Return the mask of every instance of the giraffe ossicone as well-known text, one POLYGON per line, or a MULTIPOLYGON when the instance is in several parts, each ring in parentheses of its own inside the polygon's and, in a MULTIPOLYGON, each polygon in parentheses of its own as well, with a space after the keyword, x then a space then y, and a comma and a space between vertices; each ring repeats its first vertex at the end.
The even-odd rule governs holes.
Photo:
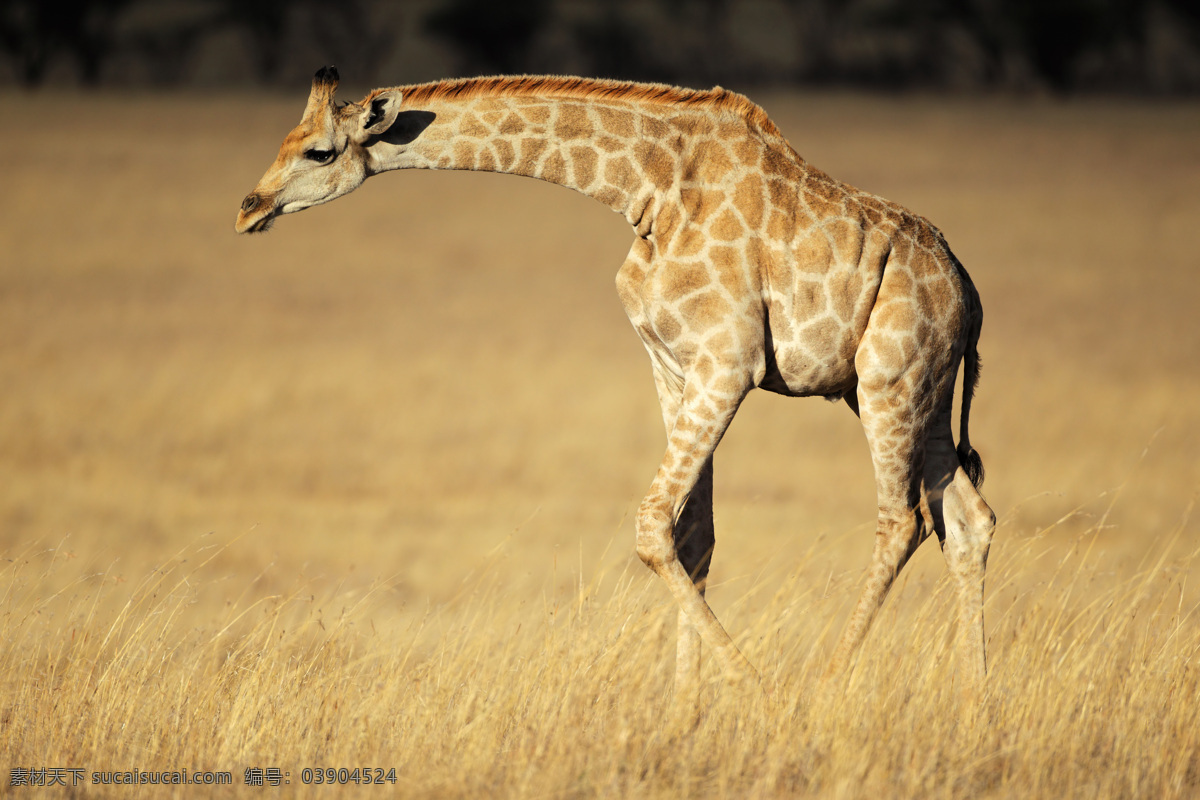
POLYGON ((757 677, 703 598, 715 539, 712 510, 713 453, 745 395, 755 387, 786 395, 842 398, 861 419, 874 464, 879 511, 873 555, 865 585, 831 661, 829 675, 844 674, 900 569, 929 534, 936 534, 958 589, 958 659, 968 687, 978 687, 985 673, 982 585, 995 517, 978 491, 983 467, 968 438, 969 405, 978 379, 982 306, 970 277, 933 224, 897 205, 839 182, 803 161, 762 109, 743 96, 721 89, 697 91, 662 85, 544 76, 470 78, 375 90, 358 103, 335 104, 336 69, 318 71, 301 122, 285 139, 276 159, 237 213, 238 232, 264 231, 279 216, 338 198, 377 173, 405 168, 481 170, 530 176, 578 190, 622 214, 636 232, 633 245, 615 280, 621 301, 650 358, 669 444, 636 518, 636 552, 666 583, 681 609, 676 676, 679 697, 696 699, 702 641, 729 674, 757 677), (964 372, 958 445, 952 434, 953 396, 960 362, 964 372))

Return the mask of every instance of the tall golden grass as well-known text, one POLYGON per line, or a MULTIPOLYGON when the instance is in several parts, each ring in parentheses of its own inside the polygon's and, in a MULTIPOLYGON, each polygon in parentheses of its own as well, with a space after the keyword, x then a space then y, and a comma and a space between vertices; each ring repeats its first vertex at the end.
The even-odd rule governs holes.
MULTIPOLYGON (((302 793, 304 768, 395 769, 396 787, 409 796, 628 796, 1191 796, 1200 784, 1200 630, 1187 577, 1196 560, 1166 547, 1130 574, 1115 577, 1095 550, 1095 531, 1059 553, 1053 528, 1006 546, 993 572, 990 637, 994 662, 980 706, 966 706, 955 688, 951 641, 953 590, 946 579, 906 586, 874 632, 844 695, 825 701, 814 692, 830 633, 821 551, 759 575, 723 615, 774 689, 765 699, 727 685, 715 672, 704 689, 699 727, 679 725, 672 708, 669 662, 674 618, 656 587, 631 568, 600 570, 538 603, 511 604, 498 563, 514 556, 503 546, 446 604, 398 613, 392 587, 316 587, 304 580, 282 593, 262 593, 253 583, 226 605, 205 602, 221 547, 206 536, 131 586, 116 583, 110 574, 76 575, 57 550, 22 554, 5 569, 5 712, 2 744, 12 766, 85 766, 85 782, 97 770, 231 770, 238 786, 247 767, 275 767, 302 793)), ((142 786, 134 796, 159 796, 162 787, 142 786)))
MULTIPOLYGON (((9 784, 13 768, 81 768, 88 794, 159 797, 164 787, 90 786, 92 772, 228 770, 242 795, 246 768, 279 768, 302 795, 304 768, 384 768, 405 796, 1197 796, 1200 792, 1200 593, 1196 588, 1200 334, 1193 226, 1200 208, 1200 108, 1178 105, 776 95, 759 98, 802 154, 834 175, 905 203, 940 224, 980 288, 985 308, 983 384, 972 414, 972 439, 989 467, 985 493, 1000 516, 988 579, 989 683, 978 705, 964 705, 954 679, 952 591, 935 545, 920 550, 875 625, 843 694, 822 700, 816 684, 870 555, 874 485, 857 421, 841 406, 752 395, 717 455, 718 540, 710 598, 722 620, 774 689, 765 699, 729 685, 707 664, 699 725, 688 729, 670 710, 675 614, 667 594, 633 556, 631 517, 664 446, 649 371, 610 286, 630 238, 623 221, 568 191, 503 176, 422 173, 381 177, 338 203, 281 220, 269 237, 234 238, 233 214, 300 110, 303 98, 7 95, 0 130, 10 160, 0 210, 0 792, 27 793, 9 784)), ((205 796, 207 786, 178 786, 173 796, 205 796)))

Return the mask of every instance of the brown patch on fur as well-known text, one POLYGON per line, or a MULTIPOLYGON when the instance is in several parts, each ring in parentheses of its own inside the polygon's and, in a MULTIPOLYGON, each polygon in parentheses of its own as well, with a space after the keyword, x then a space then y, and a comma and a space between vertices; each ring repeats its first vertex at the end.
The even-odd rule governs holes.
POLYGON ((769 237, 782 243, 790 242, 798 227, 794 218, 778 210, 773 210, 768 221, 766 232, 769 237))
POLYGON ((591 138, 594 134, 594 127, 587 113, 586 107, 580 104, 572 103, 564 103, 558 109, 558 113, 555 124, 555 135, 559 138, 565 140, 585 138, 591 138))
POLYGON ((540 171, 539 176, 544 180, 551 182, 562 184, 566 182, 566 164, 561 154, 557 151, 552 151, 545 160, 540 171))
POLYGON ((717 137, 724 141, 731 141, 737 138, 744 130, 741 125, 728 118, 720 118, 718 122, 717 137))
POLYGON ((742 302, 747 298, 749 291, 745 270, 732 268, 739 260, 733 248, 713 247, 713 261, 715 267, 717 263, 716 251, 731 251, 729 255, 721 258, 722 266, 717 268, 717 274, 721 284, 736 304, 742 302))
POLYGON ((727 207, 713 222, 710 227, 710 233, 717 239, 724 241, 735 241, 745 236, 745 229, 739 217, 732 209, 727 207))
POLYGON ((842 327, 832 318, 824 316, 804 326, 800 335, 807 344, 809 349, 821 353, 836 351, 839 338, 842 332, 842 327))
POLYGON ((790 347, 780 351, 776 356, 782 372, 788 376, 798 377, 807 375, 813 366, 813 360, 806 350, 794 347, 790 347))
POLYGON ((675 344, 672 351, 678 362, 682 365, 690 364, 695 357, 697 352, 697 348, 695 344, 687 339, 683 338, 675 344))
POLYGON ((893 339, 877 335, 872 341, 872 348, 880 370, 871 370, 876 379, 866 387, 877 392, 887 385, 890 375, 900 368, 903 363, 903 356, 900 348, 893 339))
POLYGON ((640 117, 641 129, 640 135, 644 138, 649 138, 657 140, 662 140, 666 138, 669 131, 667 123, 657 117, 649 116, 640 117))
POLYGON ((779 177, 792 184, 798 181, 802 175, 799 165, 800 159, 784 141, 786 149, 775 147, 764 147, 761 157, 762 170, 766 175, 779 177))
POLYGON ((859 209, 859 213, 870 225, 875 226, 879 225, 884 220, 885 214, 885 210, 879 202, 875 198, 867 197, 856 198, 859 209))
POLYGON ((539 161, 548 144, 547 140, 534 138, 521 139, 520 148, 520 161, 514 172, 525 175, 534 175, 539 161))
POLYGON ((676 256, 691 256, 699 254, 707 244, 707 237, 694 225, 686 223, 677 241, 673 242, 669 252, 676 256))
POLYGON ((839 352, 839 357, 845 364, 852 364, 858 347, 858 337, 847 333, 843 335, 839 352))
POLYGON ((744 250, 744 263, 750 264, 751 268, 745 272, 744 278, 757 284, 756 278, 773 268, 774 257, 771 248, 760 236, 752 234, 746 244, 744 250))
POLYGON ((763 153, 763 146, 753 138, 748 136, 744 136, 737 140, 732 147, 734 153, 743 165, 753 167, 757 167, 762 159, 763 153))
POLYGON ((734 247, 723 246, 712 246, 708 253, 708 260, 719 276, 738 271, 740 266, 739 254, 734 247))
POLYGON ((468 113, 459 118, 459 135, 475 138, 482 138, 490 135, 491 130, 476 117, 472 114, 468 113))
POLYGON ((662 241, 670 241, 680 221, 680 211, 678 205, 672 203, 666 205, 659 213, 654 222, 654 234, 662 241))
POLYGON ((624 156, 608 160, 604 170, 604 180, 612 186, 628 191, 632 188, 636 177, 630 160, 624 156))
POLYGON ((498 129, 501 134, 508 135, 514 135, 522 133, 527 127, 525 120, 517 114, 509 113, 500 124, 498 129))
POLYGON ((617 209, 622 208, 628 195, 620 189, 610 186, 603 186, 589 194, 599 202, 612 208, 617 209))
POLYGON ((499 98, 490 98, 484 100, 480 105, 481 109, 491 112, 502 112, 505 107, 499 98))
POLYGON ((922 316, 928 319, 936 319, 948 309, 954 306, 953 295, 950 282, 945 277, 940 277, 934 280, 918 282, 916 293, 917 300, 922 316))
POLYGON ((598 162, 598 156, 592 148, 579 146, 572 148, 570 152, 574 182, 576 187, 580 189, 585 189, 591 185, 595 179, 598 162))
POLYGON ((843 213, 843 209, 840 203, 831 201, 826 194, 821 194, 811 191, 806 187, 802 192, 803 200, 812 214, 818 218, 840 217, 843 213))
POLYGON ((602 126, 604 130, 614 135, 622 137, 633 137, 635 133, 634 126, 634 118, 632 112, 603 105, 598 105, 596 110, 602 126))
POLYGON ((476 153, 476 148, 474 143, 466 140, 461 140, 455 143, 453 150, 453 161, 458 166, 466 168, 474 165, 476 153))
POLYGON ((821 274, 822 278, 827 265, 832 261, 832 252, 828 238, 822 231, 811 229, 803 230, 793 246, 793 251, 796 257, 796 268, 801 272, 813 272, 821 274))
POLYGON ((630 312, 630 317, 634 316, 632 311, 642 307, 640 292, 646 276, 645 270, 638 264, 628 259, 618 271, 615 280, 616 290, 625 309, 630 312))
POLYGON ((702 188, 683 188, 681 192, 681 204, 689 221, 702 225, 708 217, 720 207, 725 198, 725 193, 718 191, 707 190, 702 188))
POLYGON ((735 395, 739 393, 743 390, 743 384, 739 377, 734 375, 725 374, 712 384, 712 389, 717 392, 728 395, 735 395))
POLYGON ((834 249, 835 263, 845 266, 857 266, 860 260, 863 243, 863 236, 861 228, 849 220, 842 218, 835 218, 827 221, 823 227, 827 234, 831 238, 834 249))
MULTIPOLYGON (((532 105, 525 108, 522 113, 529 122, 538 125, 543 125, 549 122, 551 111, 548 107, 537 105, 532 105)), ((530 103, 538 103, 536 98, 528 98, 530 103)))
POLYGON ((504 140, 497 140, 494 144, 495 151, 497 155, 499 165, 501 169, 506 171, 510 169, 516 160, 516 154, 512 144, 504 140))
POLYGON ((939 232, 934 229, 932 225, 922 218, 919 220, 917 232, 917 241, 919 245, 932 251, 939 250, 943 240, 939 232))
POLYGON ((661 286, 661 296, 666 301, 672 303, 691 293, 709 285, 710 277, 706 269, 698 264, 677 264, 673 263, 658 271, 658 275, 661 286))
POLYGON ((786 341, 793 338, 792 324, 789 316, 784 313, 783 305, 776 298, 771 298, 768 302, 767 307, 771 330, 774 332, 777 341, 786 341))
POLYGON ((646 178, 660 188, 665 188, 673 182, 675 175, 674 170, 675 162, 662 147, 649 140, 641 140, 634 146, 634 152, 646 178))
POLYGON ((685 165, 683 173, 684 179, 692 179, 711 184, 718 184, 734 166, 724 147, 715 141, 701 141, 685 158, 685 165))
POLYGON ((664 343, 668 343, 672 342, 678 338, 682 331, 682 327, 678 319, 671 313, 665 309, 660 309, 655 318, 654 327, 657 334, 664 343))
POLYGON ((909 264, 911 271, 916 278, 920 279, 940 274, 941 272, 936 259, 928 250, 915 247, 909 264))
POLYGON ((909 331, 915 326, 916 317, 912 303, 904 299, 897 299, 881 308, 877 308, 874 317, 880 327, 898 331, 909 331))
POLYGON ((610 136, 600 136, 595 142, 596 146, 608 153, 619 152, 627 149, 627 145, 623 140, 610 136))
POLYGON ((845 323, 852 322, 858 299, 862 291, 862 278, 859 272, 853 271, 847 280, 836 282, 831 288, 833 310, 839 319, 845 323))
POLYGON ((734 202, 751 229, 758 229, 762 224, 764 212, 763 187, 761 179, 756 175, 749 175, 736 185, 734 193, 734 202))
POLYGON ((704 345, 710 353, 714 354, 720 363, 725 363, 732 356, 736 356, 736 352, 734 346, 734 338, 728 330, 718 330, 704 340, 704 345))
POLYGON ((791 209, 796 203, 798 194, 795 184, 779 178, 772 178, 767 181, 767 191, 770 203, 777 208, 791 209))
POLYGON ((705 115, 687 114, 680 114, 669 118, 670 125, 685 135, 708 135, 713 131, 713 125, 711 119, 705 115))
POLYGON ((796 283, 795 298, 795 316, 799 319, 808 319, 825 312, 828 306, 828 299, 823 282, 819 280, 801 280, 796 283))
POLYGON ((717 325, 727 317, 730 311, 729 303, 718 292, 709 290, 684 302, 680 310, 690 327, 698 327, 702 329, 717 325))

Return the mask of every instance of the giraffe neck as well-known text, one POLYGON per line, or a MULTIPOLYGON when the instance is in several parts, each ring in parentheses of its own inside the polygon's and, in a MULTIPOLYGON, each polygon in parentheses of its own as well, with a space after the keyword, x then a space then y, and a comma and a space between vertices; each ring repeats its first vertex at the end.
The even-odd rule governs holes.
POLYGON ((547 96, 529 93, 405 99, 405 108, 393 129, 406 133, 385 136, 370 146, 370 172, 409 168, 477 170, 528 176, 571 188, 593 198, 623 215, 641 236, 647 236, 672 187, 678 186, 689 135, 714 124, 708 111, 625 98, 547 96))

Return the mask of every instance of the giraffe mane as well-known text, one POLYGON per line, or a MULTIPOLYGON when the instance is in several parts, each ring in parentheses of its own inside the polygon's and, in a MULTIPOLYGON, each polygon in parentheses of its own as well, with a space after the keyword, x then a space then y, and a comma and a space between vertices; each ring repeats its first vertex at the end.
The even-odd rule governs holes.
MULTIPOLYGON (((467 99, 490 96, 529 96, 627 101, 715 109, 737 115, 755 129, 766 135, 783 139, 783 135, 761 107, 743 95, 717 86, 709 90, 697 90, 662 84, 550 75, 520 75, 452 79, 392 88, 401 92, 405 105, 441 100, 467 99)), ((364 106, 386 89, 380 88, 369 93, 363 101, 364 106)))

